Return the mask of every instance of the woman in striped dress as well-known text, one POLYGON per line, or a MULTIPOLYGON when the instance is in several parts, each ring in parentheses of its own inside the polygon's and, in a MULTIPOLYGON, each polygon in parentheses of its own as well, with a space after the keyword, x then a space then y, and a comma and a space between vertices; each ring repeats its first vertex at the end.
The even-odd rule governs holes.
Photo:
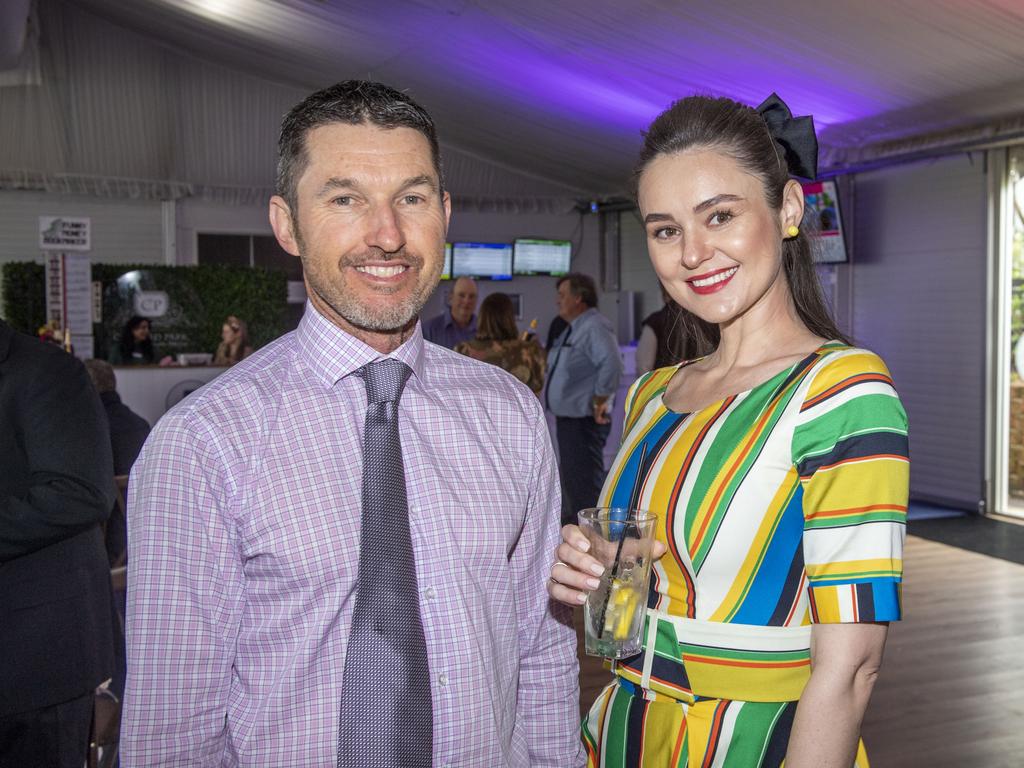
MULTIPOLYGON (((628 392, 623 442, 602 492, 600 505, 642 508, 658 514, 657 546, 640 655, 613 663, 614 680, 597 699, 582 725, 590 766, 611 768, 845 768, 869 765, 858 732, 882 658, 888 622, 900 618, 900 587, 908 485, 906 417, 884 364, 875 354, 852 346, 837 329, 820 294, 807 237, 800 229, 804 208, 801 187, 789 174, 814 178, 817 148, 809 118, 794 119, 775 95, 756 110, 725 99, 694 97, 681 100, 655 120, 647 134, 637 173, 637 192, 653 267, 666 290, 683 309, 684 334, 700 342, 705 356, 646 374, 628 392)), ((576 526, 565 526, 549 584, 551 596, 570 605, 582 603, 601 566, 586 552, 587 540, 576 526)))

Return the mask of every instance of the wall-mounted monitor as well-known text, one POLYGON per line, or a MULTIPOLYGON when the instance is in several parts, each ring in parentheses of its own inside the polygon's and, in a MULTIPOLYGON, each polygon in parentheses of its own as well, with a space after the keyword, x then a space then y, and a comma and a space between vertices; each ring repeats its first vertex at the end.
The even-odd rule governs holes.
POLYGON ((455 242, 452 251, 452 277, 468 276, 480 279, 501 280, 512 280, 513 247, 510 243, 455 242))
POLYGON ((442 280, 450 280, 452 275, 452 252, 453 248, 451 243, 445 243, 444 260, 442 272, 440 278, 442 280))
POLYGON ((519 275, 543 275, 562 276, 569 273, 571 260, 571 242, 562 240, 532 239, 520 238, 514 242, 514 274, 519 275))
POLYGON ((833 179, 819 182, 802 183, 805 200, 805 209, 803 225, 811 235, 815 259, 819 263, 844 263, 848 261, 836 185, 833 179))

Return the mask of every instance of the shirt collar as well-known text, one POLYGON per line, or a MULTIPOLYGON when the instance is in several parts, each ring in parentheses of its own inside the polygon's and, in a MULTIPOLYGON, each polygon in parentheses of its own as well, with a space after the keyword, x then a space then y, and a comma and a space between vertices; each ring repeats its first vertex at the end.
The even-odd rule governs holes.
POLYGON ((597 313, 597 309, 593 307, 589 307, 585 311, 572 320, 570 324, 574 329, 585 322, 585 318, 589 318, 595 313, 597 313))
POLYGON ((371 362, 388 357, 397 359, 409 366, 416 378, 422 378, 424 371, 424 341, 418 320, 412 334, 399 348, 386 355, 379 352, 337 326, 322 315, 307 301, 305 311, 296 333, 299 356, 316 376, 325 389, 330 389, 339 381, 371 362))

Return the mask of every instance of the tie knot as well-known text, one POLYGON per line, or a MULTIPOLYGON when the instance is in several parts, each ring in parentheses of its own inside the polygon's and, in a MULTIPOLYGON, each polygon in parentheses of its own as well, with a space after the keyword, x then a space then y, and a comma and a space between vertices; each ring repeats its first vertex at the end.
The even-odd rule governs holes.
POLYGON ((401 361, 391 358, 384 358, 368 364, 358 370, 356 374, 364 380, 367 392, 368 405, 399 400, 405 385, 411 373, 411 368, 401 361))

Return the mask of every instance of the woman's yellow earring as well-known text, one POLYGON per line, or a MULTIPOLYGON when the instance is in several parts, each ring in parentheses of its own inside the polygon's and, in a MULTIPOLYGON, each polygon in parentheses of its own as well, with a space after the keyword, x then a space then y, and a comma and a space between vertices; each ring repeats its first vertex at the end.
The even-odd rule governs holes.
POLYGON ((795 225, 790 225, 786 231, 787 236, 791 238, 795 238, 799 233, 799 228, 795 225))

